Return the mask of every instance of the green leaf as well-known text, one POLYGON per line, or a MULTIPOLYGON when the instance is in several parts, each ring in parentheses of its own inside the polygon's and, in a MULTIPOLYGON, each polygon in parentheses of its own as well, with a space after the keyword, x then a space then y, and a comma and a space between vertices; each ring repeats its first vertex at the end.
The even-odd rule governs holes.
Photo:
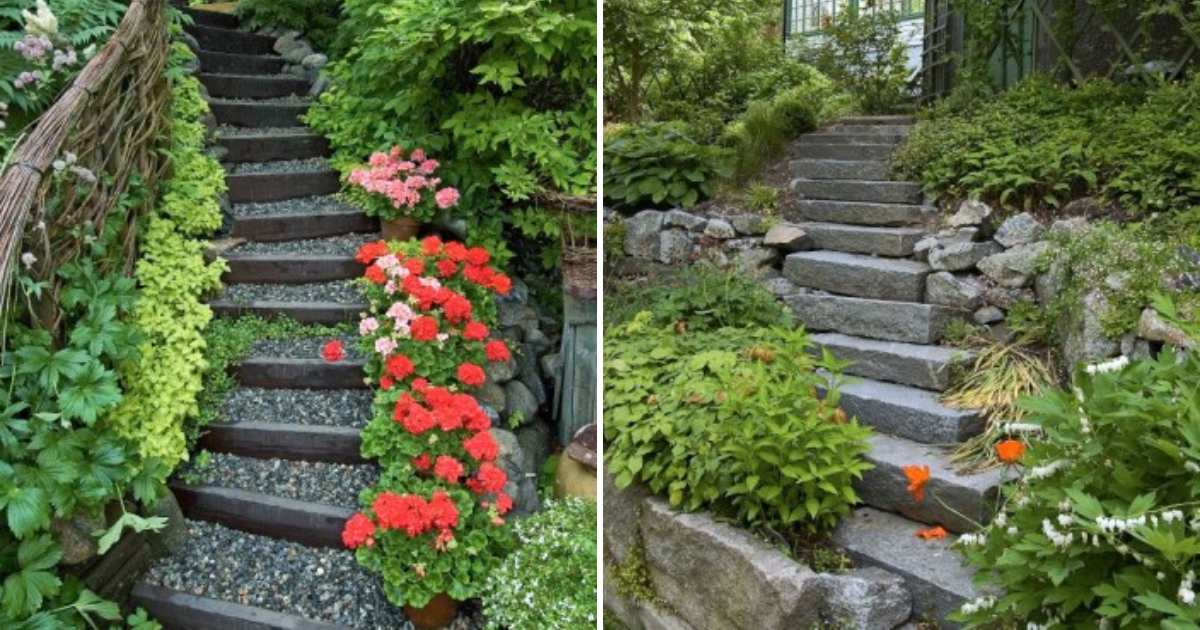
POLYGON ((10 530, 19 538, 23 538, 36 531, 48 527, 50 519, 50 507, 44 490, 39 487, 13 487, 4 495, 0 497, 0 508, 5 509, 10 530))

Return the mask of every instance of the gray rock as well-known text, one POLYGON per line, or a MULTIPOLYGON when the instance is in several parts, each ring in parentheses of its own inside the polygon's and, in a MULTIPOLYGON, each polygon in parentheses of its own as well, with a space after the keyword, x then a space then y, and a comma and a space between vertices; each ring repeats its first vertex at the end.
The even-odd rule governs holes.
POLYGON ((1003 321, 1005 318, 1005 312, 994 306, 984 306, 973 313, 973 321, 977 324, 982 325, 986 325, 1003 321))
POLYGON ((891 630, 908 619, 912 611, 912 597, 901 577, 879 568, 856 569, 841 575, 825 574, 821 576, 825 591, 823 611, 827 623, 863 630, 891 630))
POLYGON ((789 224, 777 224, 768 230, 763 240, 763 246, 778 248, 788 252, 799 251, 812 248, 812 243, 805 230, 797 226, 789 224))
POLYGON ((994 240, 1007 248, 1030 243, 1036 241, 1044 231, 1044 227, 1030 214, 1026 212, 1012 217, 1003 222, 994 235, 994 240))
POLYGON ((541 501, 534 478, 528 476, 518 483, 519 493, 514 498, 513 514, 519 516, 532 515, 542 510, 541 501))
POLYGON ((542 357, 540 361, 543 374, 545 374, 550 378, 557 380, 562 364, 560 353, 552 353, 542 357))
POLYGON ((1111 207, 1100 199, 1095 197, 1088 196, 1073 200, 1064 205, 1061 210, 1061 214, 1075 218, 1082 219, 1086 221, 1087 217, 1093 217, 1106 214, 1110 211, 1111 207))
POLYGON ((503 470, 511 481, 519 482, 528 471, 524 466, 526 458, 521 445, 516 435, 510 430, 493 428, 491 432, 499 447, 499 453, 494 464, 503 470))
POLYGON ((1179 348, 1190 348, 1194 347, 1194 341, 1182 330, 1166 321, 1153 308, 1148 308, 1142 311, 1136 330, 1137 336, 1147 340, 1163 342, 1179 348))
POLYGON ((735 252, 758 248, 762 246, 762 239, 753 237, 739 238, 729 240, 723 243, 725 249, 735 252))
POLYGON ((635 482, 622 489, 617 488, 613 476, 605 471, 603 475, 603 541, 606 554, 615 565, 623 563, 630 550, 640 538, 640 528, 639 523, 645 500, 651 495, 648 489, 635 482))
POLYGON ((188 532, 187 524, 181 508, 172 492, 167 492, 165 496, 148 509, 147 516, 167 518, 167 525, 162 529, 147 538, 148 544, 156 557, 165 557, 179 552, 187 542, 188 532))
POLYGON ((1047 271, 1037 276, 1034 283, 1035 294, 1039 304, 1043 307, 1047 307, 1060 295, 1066 284, 1067 278, 1067 269, 1066 262, 1061 257, 1055 259, 1051 262, 1047 271))
POLYGON ((182 62, 181 69, 184 74, 190 76, 199 73, 201 66, 198 57, 192 56, 186 59, 182 62))
POLYGON ((974 268, 982 259, 1004 251, 1000 245, 991 241, 977 243, 973 242, 957 242, 938 246, 929 251, 928 263, 934 270, 949 271, 961 271, 974 268))
POLYGON ((1049 250, 1051 245, 1045 241, 1026 245, 1020 245, 1004 252, 989 256, 978 262, 978 267, 983 273, 1003 286, 1015 288, 1020 288, 1029 284, 1035 273, 1037 264, 1042 254, 1049 250))
POLYGON ((622 219, 620 213, 613 209, 604 206, 603 211, 603 221, 605 225, 617 223, 622 219))
POLYGON ((1106 337, 1102 331, 1101 318, 1108 306, 1107 300, 1099 290, 1092 290, 1084 295, 1068 314, 1063 331, 1063 354, 1069 366, 1073 366, 1080 362, 1093 363, 1109 358, 1119 351, 1119 342, 1106 337))
POLYGON ((913 256, 916 260, 923 261, 927 261, 931 251, 939 245, 939 240, 934 236, 929 236, 917 242, 914 247, 913 256))
POLYGON ((982 202, 973 200, 966 200, 961 203, 957 211, 951 218, 949 222, 950 227, 956 227, 977 226, 982 224, 992 213, 992 209, 986 204, 982 202))
POLYGON ((671 613, 653 604, 624 598, 617 593, 611 582, 611 578, 606 574, 604 578, 603 590, 606 625, 609 619, 618 619, 617 627, 626 630, 697 630, 671 613))
POLYGON ((501 386, 493 382, 487 382, 474 392, 474 396, 481 405, 487 405, 497 409, 504 409, 506 400, 504 391, 501 386))
POLYGON ((536 418, 534 421, 525 426, 516 429, 514 433, 521 447, 524 458, 522 466, 525 471, 538 475, 550 454, 550 443, 551 429, 545 421, 536 418))
POLYGON ((481 405, 481 408, 488 417, 493 428, 503 428, 503 423, 499 411, 495 408, 489 405, 481 405))
POLYGON ((105 529, 107 525, 103 515, 93 516, 81 514, 69 519, 65 519, 58 517, 52 517, 50 524, 50 532, 61 548, 62 552, 61 563, 67 565, 74 565, 83 563, 95 557, 98 551, 97 539, 92 532, 105 529))
POLYGON ((1029 288, 1015 289, 998 286, 994 286, 988 288, 984 293, 984 301, 988 304, 1007 310, 1022 302, 1033 302, 1036 300, 1035 293, 1029 288))
POLYGON ((939 243, 944 246, 955 243, 968 243, 976 241, 977 237, 980 233, 980 229, 975 227, 962 227, 942 230, 935 235, 939 243))
POLYGON ((737 252, 732 259, 734 264, 740 272, 748 274, 757 274, 761 268, 774 266, 778 261, 780 256, 777 250, 770 248, 757 248, 737 252))
POLYGON ((671 229, 661 232, 659 252, 657 260, 665 264, 683 264, 690 261, 693 249, 692 239, 687 231, 671 229))
POLYGON ((301 42, 300 44, 294 47, 288 53, 280 55, 287 61, 294 64, 306 71, 310 69, 303 66, 303 61, 315 54, 311 46, 305 42, 301 42))
POLYGON ((313 54, 312 47, 294 32, 290 32, 276 40, 273 47, 274 51, 287 60, 292 63, 299 63, 307 56, 313 54))
POLYGON ((521 414, 521 425, 531 422, 535 419, 539 406, 537 398, 523 382, 516 380, 505 383, 506 405, 502 413, 504 420, 511 422, 511 418, 516 414, 521 414))
POLYGON ((545 333, 538 329, 530 329, 524 332, 524 343, 535 356, 541 356, 547 353, 552 347, 552 343, 545 333))
POLYGON ((302 79, 309 79, 309 71, 299 64, 289 64, 284 67, 283 73, 287 75, 302 79))
POLYGON ((928 275, 926 282, 925 302, 955 308, 973 310, 979 307, 983 302, 983 284, 971 276, 961 277, 945 271, 928 275))
POLYGON ((1079 234, 1087 231, 1091 229, 1091 225, 1087 218, 1080 216, 1077 216, 1066 219, 1058 220, 1053 222, 1050 228, 1050 234, 1068 235, 1079 234))
POLYGON ((199 53, 201 49, 199 43, 193 35, 182 31, 181 33, 173 37, 174 40, 183 42, 193 53, 199 53))
POLYGON ((300 63, 306 70, 322 70, 328 63, 328 59, 326 55, 318 53, 313 53, 303 58, 300 63))
POLYGON ((666 213, 663 224, 664 227, 679 227, 689 231, 701 231, 707 223, 707 218, 699 217, 678 209, 674 209, 666 213))
POLYGON ((660 237, 659 233, 662 228, 664 219, 664 213, 647 209, 625 220, 626 231, 624 237, 625 255, 633 257, 654 260, 659 258, 660 237))
POLYGON ((510 381, 515 378, 518 372, 518 367, 515 359, 511 358, 507 361, 503 362, 488 361, 484 366, 484 370, 487 377, 487 382, 502 385, 510 381))
POLYGON ((737 236, 736 232, 733 227, 729 222, 719 219, 709 219, 703 231, 704 235, 714 239, 723 240, 732 239, 737 236))
POLYGON ((518 374, 517 379, 525 385, 534 396, 539 406, 548 403, 548 397, 546 388, 542 380, 540 369, 536 354, 527 346, 522 346, 515 354, 518 366, 518 374))
POLYGON ((841 386, 839 406, 850 416, 857 418, 860 423, 873 427, 876 431, 916 441, 941 444, 957 443, 977 435, 983 427, 983 421, 976 411, 950 408, 940 403, 938 393, 890 383, 863 380, 841 386))
POLYGON ((536 309, 515 300, 503 300, 497 302, 497 323, 500 328, 518 327, 523 331, 538 328, 538 315, 536 309))
MULTIPOLYGON (((332 84, 331 80, 329 77, 321 75, 313 83, 309 91, 309 95, 314 97, 319 96, 328 90, 332 84)), ((464 237, 466 232, 465 222, 462 230, 461 233, 464 237)))
POLYGON ((743 214, 731 218, 730 222, 735 230, 740 234, 755 236, 760 236, 766 234, 771 226, 771 222, 765 216, 754 214, 743 214))
POLYGON ((779 277, 767 279, 764 284, 769 292, 778 297, 783 297, 799 293, 801 289, 785 278, 779 277))

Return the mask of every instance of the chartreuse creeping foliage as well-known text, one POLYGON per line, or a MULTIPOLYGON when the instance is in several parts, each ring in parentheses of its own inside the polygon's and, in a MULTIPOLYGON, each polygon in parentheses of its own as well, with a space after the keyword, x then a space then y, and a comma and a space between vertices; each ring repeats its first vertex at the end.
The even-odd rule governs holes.
MULTIPOLYGON (((1004 627, 1035 622, 1039 627, 1194 628, 1200 623, 1200 608, 1195 600, 1196 572, 1200 567, 1200 490, 1195 477, 1200 468, 1200 357, 1167 349, 1156 358, 1124 366, 1116 361, 1098 370, 1077 370, 1071 390, 1059 390, 1023 402, 1029 414, 1025 421, 1042 429, 1030 434, 1019 479, 1006 488, 1004 506, 991 525, 959 545, 969 562, 979 569, 975 581, 997 594, 970 603, 958 618, 970 627, 1004 627)), ((1172 304, 1159 300, 1158 307, 1169 319, 1176 315, 1172 304)), ((1194 324, 1182 324, 1194 340, 1200 332, 1194 324)))
MULTIPOLYGON (((221 217, 217 198, 224 190, 224 174, 217 162, 203 154, 204 128, 197 120, 207 109, 199 93, 199 82, 193 78, 177 74, 172 76, 172 135, 170 156, 173 175, 165 184, 156 212, 144 223, 139 240, 142 256, 135 273, 142 289, 133 320, 146 338, 140 346, 141 361, 128 363, 123 372, 128 395, 114 416, 125 436, 138 440, 143 455, 162 459, 171 469, 186 457, 185 423, 196 417, 205 366, 203 329, 211 318, 211 310, 199 300, 202 294, 219 288, 223 262, 205 263, 203 256, 204 242, 196 238, 219 228, 221 217)), ((183 46, 173 49, 176 57, 189 54, 183 46)))
POLYGON ((364 162, 372 153, 398 145, 406 149, 421 148, 442 161, 446 181, 462 192, 461 208, 470 227, 469 239, 505 259, 507 250, 500 237, 508 212, 500 213, 500 206, 531 207, 534 194, 547 189, 575 195, 587 194, 596 188, 596 64, 597 4, 589 0, 534 0, 518 3, 495 0, 448 0, 434 3, 417 0, 348 0, 344 5, 338 45, 348 51, 332 68, 333 85, 307 117, 312 126, 329 137, 335 150, 334 164, 344 171, 364 162))
POLYGON ((815 372, 820 367, 835 373, 841 366, 829 355, 814 359, 808 352, 811 343, 803 329, 765 328, 724 328, 703 332, 682 332, 678 326, 648 327, 649 313, 643 313, 624 326, 606 331, 604 371, 604 408, 607 468, 620 488, 639 481, 683 510, 707 509, 754 529, 785 533, 828 532, 859 499, 850 484, 871 466, 862 460, 870 432, 838 409, 839 389, 815 372), (817 389, 828 387, 823 401, 817 389))

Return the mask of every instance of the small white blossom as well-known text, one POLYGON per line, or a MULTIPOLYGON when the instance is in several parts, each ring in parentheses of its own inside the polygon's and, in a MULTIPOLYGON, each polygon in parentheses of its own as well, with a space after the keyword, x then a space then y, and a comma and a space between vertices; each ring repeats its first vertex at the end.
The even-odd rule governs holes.
POLYGON ((21 255, 20 259, 23 265, 28 269, 32 267, 34 263, 38 260, 35 255, 30 252, 26 252, 21 255))
POLYGON ((1102 373, 1109 373, 1118 371, 1129 365, 1129 358, 1123 355, 1112 360, 1087 366, 1085 371, 1090 375, 1094 375, 1102 373))

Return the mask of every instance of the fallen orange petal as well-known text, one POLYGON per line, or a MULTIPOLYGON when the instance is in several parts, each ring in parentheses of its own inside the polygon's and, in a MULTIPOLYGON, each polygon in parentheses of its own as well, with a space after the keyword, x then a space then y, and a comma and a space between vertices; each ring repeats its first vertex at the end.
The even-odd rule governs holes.
POLYGON ((908 490, 912 495, 917 503, 924 499, 924 487, 930 479, 930 469, 928 465, 905 465, 903 470, 909 482, 908 490))
POLYGON ((918 531, 915 536, 925 540, 938 539, 943 539, 947 537, 947 532, 940 526, 936 526, 931 528, 918 531))

